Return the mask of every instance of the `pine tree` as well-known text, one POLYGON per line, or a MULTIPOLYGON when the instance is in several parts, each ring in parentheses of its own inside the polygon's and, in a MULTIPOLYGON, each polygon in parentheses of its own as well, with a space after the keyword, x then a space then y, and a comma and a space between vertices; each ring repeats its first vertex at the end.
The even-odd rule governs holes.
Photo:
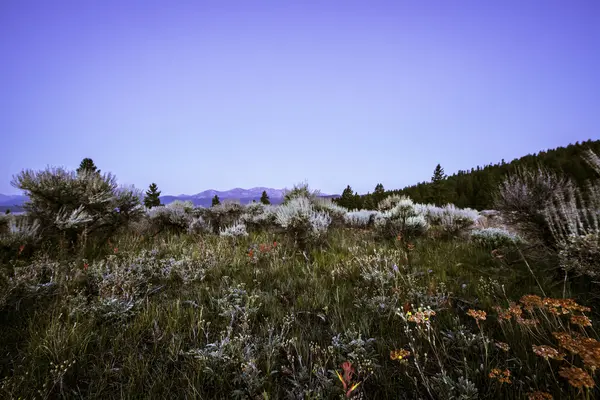
POLYGON ((260 201, 261 203, 267 205, 271 204, 271 203, 266 191, 263 191, 261 196, 260 201))
POLYGON ((212 206, 215 206, 220 204, 220 200, 218 196, 219 195, 215 195, 212 200, 212 206))
POLYGON ((349 184, 346 189, 344 189, 340 198, 338 199, 337 204, 341 206, 351 210, 351 209, 355 208, 355 198, 354 193, 349 184))
POLYGON ((385 198, 385 190, 383 184, 379 183, 378 183, 375 188, 373 195, 373 201, 375 204, 375 206, 385 198))
POLYGON ((7 215, 10 214, 11 210, 10 212, 10 209, 7 208, 5 211, 6 216, 7 215))
POLYGON ((144 205, 148 208, 156 207, 161 205, 161 203, 159 197, 162 191, 158 191, 158 186, 154 183, 152 183, 149 187, 148 191, 146 191, 146 195, 144 199, 144 205))
POLYGON ((79 167, 77 171, 78 174, 84 171, 95 172, 99 174, 100 172, 95 165, 92 159, 90 158, 84 158, 81 162, 79 167))
POLYGON ((445 201, 444 196, 444 191, 443 182, 446 177, 443 169, 440 164, 436 165, 431 181, 432 187, 432 197, 433 203, 439 206, 443 205, 445 201))

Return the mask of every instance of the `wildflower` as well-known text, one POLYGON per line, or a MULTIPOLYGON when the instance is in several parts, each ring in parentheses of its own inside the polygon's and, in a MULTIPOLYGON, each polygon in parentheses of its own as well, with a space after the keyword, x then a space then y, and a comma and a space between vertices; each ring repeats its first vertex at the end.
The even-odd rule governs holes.
POLYGON ((19 246, 19 248, 18 255, 22 255, 20 254, 24 251, 25 245, 23 245, 19 246))
POLYGON ((396 360, 401 361, 406 358, 410 356, 411 352, 404 349, 399 349, 401 350, 394 350, 390 352, 390 356, 391 360, 396 360))
POLYGON ((118 247, 114 247, 113 251, 115 255, 116 254, 118 253, 118 247))
POLYGON ((497 368, 493 368, 489 374, 489 378, 498 380, 501 383, 505 383, 510 384, 511 382, 510 377, 511 373, 507 368, 503 371, 497 368))
POLYGON ((466 314, 472 317, 479 323, 480 320, 486 320, 486 315, 487 315, 485 311, 479 311, 471 309, 470 308, 466 314))
POLYGON ((504 256, 500 253, 498 249, 493 249, 491 253, 492 256, 498 259, 502 259, 504 256))
POLYGON ((407 244, 407 249, 410 251, 414 250, 415 247, 414 244, 410 243, 407 244))
POLYGON ((399 272, 399 269, 397 265, 395 263, 392 268, 394 272, 399 272))
POLYGON ((348 360, 342 364, 343 373, 343 377, 336 369, 336 374, 338 378, 342 383, 345 393, 345 397, 349 398, 354 390, 360 385, 360 382, 352 384, 352 377, 355 372, 354 368, 350 362, 348 360))
POLYGON ((511 320, 512 316, 512 312, 511 314, 510 310, 504 310, 500 307, 499 306, 495 306, 494 308, 498 314, 498 318, 500 321, 501 322, 504 320, 511 320))
POLYGON ((537 355, 546 359, 551 358, 557 360, 561 360, 564 358, 565 354, 560 352, 556 349, 550 346, 541 345, 539 346, 533 345, 532 348, 534 353, 537 355))
POLYGON ((509 351, 510 347, 507 343, 501 342, 495 342, 495 346, 504 351, 507 352, 509 351))
POLYGON ((578 354, 579 352, 578 346, 576 342, 571 335, 565 332, 555 332, 551 334, 559 341, 559 346, 571 352, 571 353, 578 354))
POLYGON ((249 250, 248 255, 251 259, 253 256, 253 250, 251 250, 253 249, 249 250))
POLYGON ((553 400, 553 396, 550 394, 546 392, 538 391, 533 392, 527 393, 527 396, 528 400, 553 400))
POLYGON ((588 388, 591 388, 595 386, 595 383, 593 379, 587 372, 580 368, 576 367, 561 367, 559 371, 559 375, 564 378, 568 379, 570 385, 580 389, 584 386, 588 388))
POLYGON ((525 295, 521 297, 520 302, 524 307, 527 311, 533 311, 533 308, 542 308, 544 305, 542 300, 539 296, 535 295, 525 295))
POLYGON ((512 301, 509 305, 508 311, 517 319, 521 318, 522 316, 522 311, 521 306, 513 302, 512 301))
POLYGON ((584 312, 592 310, 588 307, 582 306, 578 304, 572 299, 562 299, 544 298, 543 301, 544 305, 548 308, 548 311, 556 315, 568 314, 575 311, 584 312))
POLYGON ((431 310, 427 310, 423 311, 419 311, 415 313, 414 314, 409 311, 407 314, 408 316, 408 320, 417 324, 419 324, 430 321, 430 317, 431 317, 436 315, 435 311, 431 310))
POLYGON ((587 327, 592 326, 591 320, 586 316, 584 315, 574 315, 570 318, 571 323, 578 325, 582 327, 587 327))
POLYGON ((84 270, 87 270, 89 266, 89 264, 88 263, 84 263, 83 266, 84 270))
POLYGON ((402 239, 402 235, 400 234, 398 234, 396 238, 397 241, 401 241, 402 239))
POLYGON ((273 247, 276 247, 277 246, 277 242, 275 240, 273 243, 273 247))

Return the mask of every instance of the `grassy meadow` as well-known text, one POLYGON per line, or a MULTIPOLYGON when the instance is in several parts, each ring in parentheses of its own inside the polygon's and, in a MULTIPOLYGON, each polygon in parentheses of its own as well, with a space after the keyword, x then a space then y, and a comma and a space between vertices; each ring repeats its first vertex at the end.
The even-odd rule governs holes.
POLYGON ((227 203, 205 209, 182 203, 148 209, 123 205, 136 202, 111 186, 100 188, 107 176, 50 171, 22 175, 18 183, 33 194, 28 216, 6 216, 0 242, 0 397, 10 399, 134 399, 138 398, 171 399, 569 399, 598 397, 595 370, 600 363, 600 343, 595 329, 599 307, 593 274, 577 274, 562 267, 565 251, 553 250, 499 217, 484 216, 478 211, 418 204, 402 197, 384 199, 377 211, 350 211, 315 197, 305 186, 293 189, 282 206, 227 203), (117 216, 112 203, 102 209, 87 191, 110 190, 121 204, 117 216), (50 185, 68 187, 77 194, 65 199, 64 192, 35 196, 50 185), (128 208, 127 220, 119 219, 128 208))

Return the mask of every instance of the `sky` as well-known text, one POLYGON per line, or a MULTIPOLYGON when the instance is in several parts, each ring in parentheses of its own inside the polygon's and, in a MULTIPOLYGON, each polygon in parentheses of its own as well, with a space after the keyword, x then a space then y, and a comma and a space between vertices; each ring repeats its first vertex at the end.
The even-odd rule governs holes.
POLYGON ((120 183, 144 189, 155 181, 164 195, 192 194, 209 189, 222 190, 263 186, 282 189, 303 181, 327 194, 340 193, 348 185, 360 193, 371 192, 379 181, 388 190, 430 180, 434 167, 440 162, 447 174, 589 139, 600 139, 600 0, 532 0, 330 1, 248 1, 56 0, 52 1, 6 0, 0 1, 0 194, 20 194, 9 182, 23 169, 41 170, 52 165, 75 170, 83 158, 90 157, 103 172, 113 172, 120 183))

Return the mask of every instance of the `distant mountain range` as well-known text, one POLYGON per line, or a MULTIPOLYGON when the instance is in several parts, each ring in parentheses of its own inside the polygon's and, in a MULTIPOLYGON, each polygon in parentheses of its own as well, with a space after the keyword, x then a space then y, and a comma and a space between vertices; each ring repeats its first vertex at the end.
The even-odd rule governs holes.
MULTIPOLYGON (((213 197, 217 195, 221 201, 228 200, 237 200, 244 204, 251 203, 254 199, 257 203, 265 190, 272 204, 278 204, 283 201, 284 189, 275 189, 263 187, 257 187, 249 189, 236 188, 226 191, 207 190, 193 195, 187 195, 183 194, 176 196, 168 195, 160 196, 162 204, 168 204, 176 200, 185 201, 190 201, 196 206, 202 206, 207 207, 211 206, 213 197)), ((4 212, 9 209, 13 212, 19 212, 23 210, 22 206, 29 198, 23 195, 6 195, 0 194, 0 212, 4 212)), ((337 195, 332 195, 322 194, 321 197, 328 198, 340 197, 337 195)))

